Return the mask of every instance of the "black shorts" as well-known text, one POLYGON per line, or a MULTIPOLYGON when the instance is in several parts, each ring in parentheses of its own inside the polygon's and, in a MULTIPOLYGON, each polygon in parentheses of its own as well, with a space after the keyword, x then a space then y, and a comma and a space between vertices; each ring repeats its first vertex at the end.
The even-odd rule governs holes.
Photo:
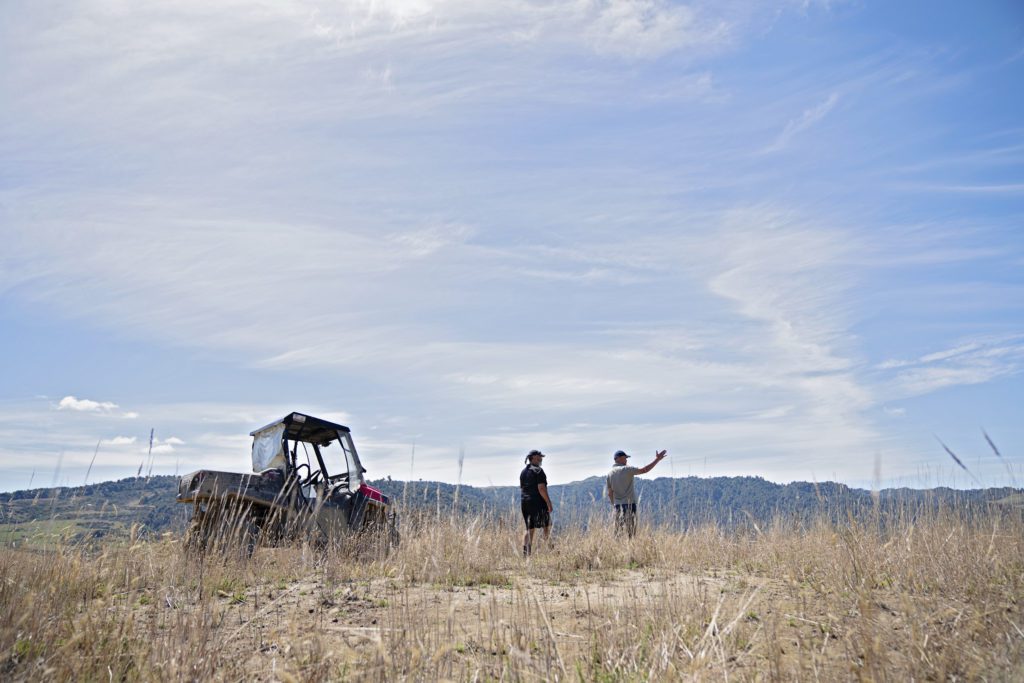
POLYGON ((527 529, 545 528, 551 525, 550 516, 549 512, 545 504, 539 504, 523 502, 521 506, 523 516, 527 529))

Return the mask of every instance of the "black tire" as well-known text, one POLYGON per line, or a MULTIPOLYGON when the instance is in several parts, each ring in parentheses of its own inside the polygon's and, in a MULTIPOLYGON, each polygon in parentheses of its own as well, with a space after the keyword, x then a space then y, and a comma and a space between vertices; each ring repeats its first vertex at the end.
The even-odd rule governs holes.
POLYGON ((385 559, 398 549, 401 540, 399 531, 397 514, 391 513, 367 524, 362 531, 361 534, 365 540, 365 547, 369 549, 374 557, 380 559, 385 559))
POLYGON ((399 529, 399 521, 397 513, 392 513, 387 520, 387 550, 390 552, 398 549, 401 541, 401 537, 399 529))
POLYGON ((209 511, 202 511, 197 508, 194 513, 186 529, 184 539, 184 548, 187 553, 202 555, 209 549, 210 535, 209 511))
POLYGON ((250 516, 241 522, 240 527, 240 546, 244 553, 244 557, 248 559, 252 557, 261 535, 261 530, 256 520, 250 516))

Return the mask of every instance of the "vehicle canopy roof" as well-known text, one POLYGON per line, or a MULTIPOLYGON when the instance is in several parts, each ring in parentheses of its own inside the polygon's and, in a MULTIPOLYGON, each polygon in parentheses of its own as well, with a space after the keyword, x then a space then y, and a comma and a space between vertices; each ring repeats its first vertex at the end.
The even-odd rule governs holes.
POLYGON ((350 433, 350 429, 345 426, 302 413, 293 412, 280 419, 250 433, 254 437, 260 433, 280 425, 284 425, 284 437, 291 441, 298 441, 320 445, 325 445, 338 437, 338 432, 350 433))

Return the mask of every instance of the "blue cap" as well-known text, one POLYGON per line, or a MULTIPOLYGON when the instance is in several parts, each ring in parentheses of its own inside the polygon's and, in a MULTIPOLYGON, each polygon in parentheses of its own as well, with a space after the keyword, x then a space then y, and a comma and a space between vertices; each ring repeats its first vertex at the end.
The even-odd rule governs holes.
POLYGON ((621 450, 617 450, 613 456, 613 460, 615 458, 622 457, 629 458, 630 456, 623 451, 621 450))

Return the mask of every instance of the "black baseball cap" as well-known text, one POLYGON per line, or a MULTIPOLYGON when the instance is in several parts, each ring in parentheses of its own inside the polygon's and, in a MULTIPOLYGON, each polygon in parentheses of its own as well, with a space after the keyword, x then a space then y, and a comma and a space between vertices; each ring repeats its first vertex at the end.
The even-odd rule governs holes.
POLYGON ((531 457, 538 455, 543 458, 543 457, 547 457, 541 451, 534 449, 529 451, 526 458, 527 463, 531 457))
POLYGON ((614 453, 613 458, 623 457, 627 458, 632 457, 628 455, 628 454, 621 450, 619 450, 614 453))

